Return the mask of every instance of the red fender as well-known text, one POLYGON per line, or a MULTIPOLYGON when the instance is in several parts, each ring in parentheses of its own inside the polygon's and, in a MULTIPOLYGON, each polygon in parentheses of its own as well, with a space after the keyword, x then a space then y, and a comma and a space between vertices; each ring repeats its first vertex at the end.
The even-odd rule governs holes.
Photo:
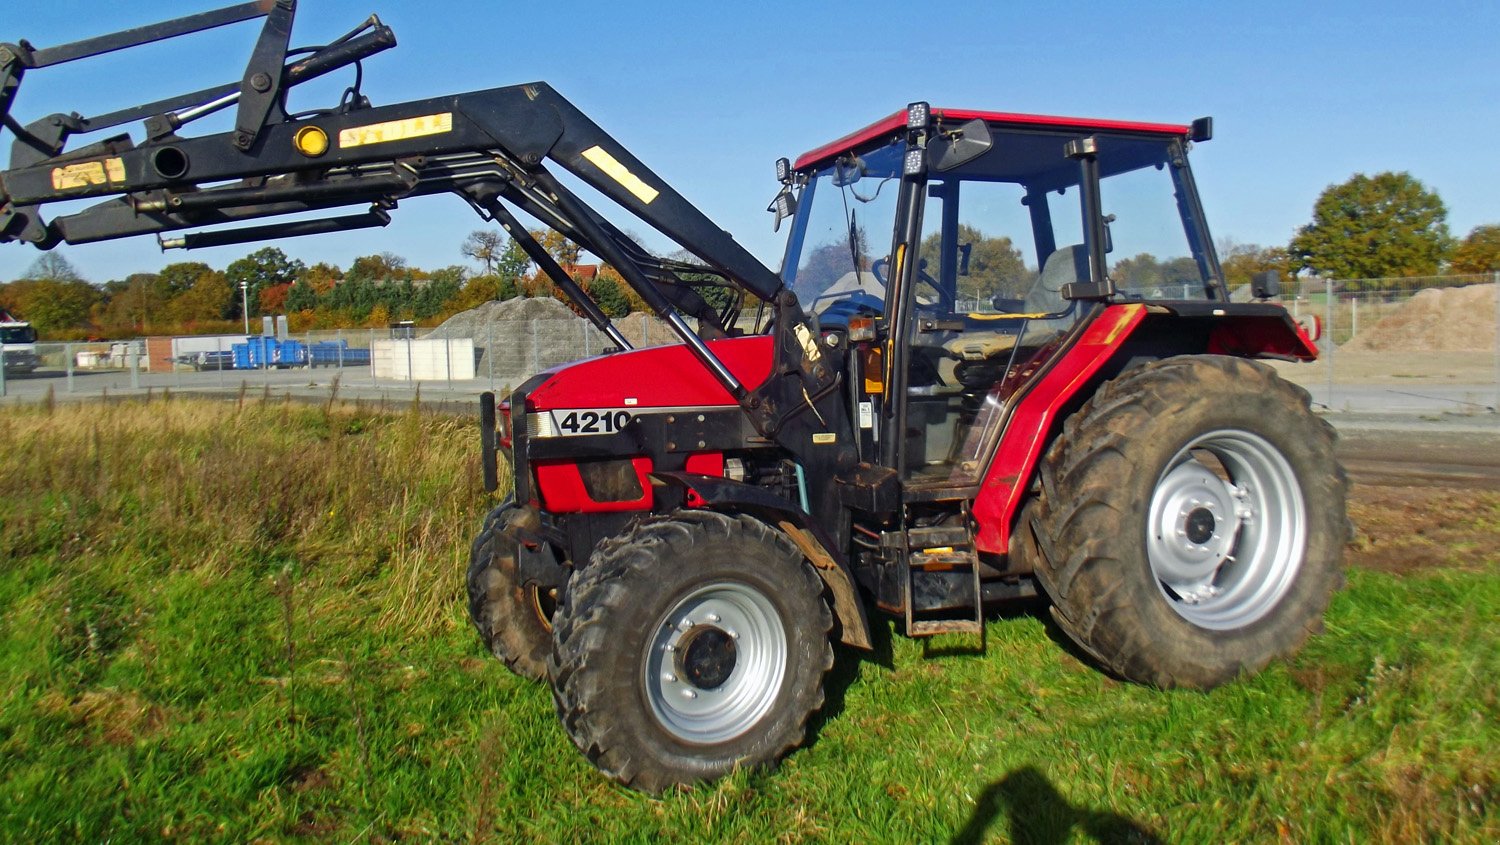
POLYGON ((1083 334, 1065 354, 1017 404, 1002 434, 998 450, 983 480, 972 510, 978 526, 975 546, 982 551, 998 554, 1007 553, 1013 518, 1046 442, 1046 437, 1060 408, 1103 366, 1146 316, 1146 307, 1138 303, 1109 306, 1084 330, 1083 334))

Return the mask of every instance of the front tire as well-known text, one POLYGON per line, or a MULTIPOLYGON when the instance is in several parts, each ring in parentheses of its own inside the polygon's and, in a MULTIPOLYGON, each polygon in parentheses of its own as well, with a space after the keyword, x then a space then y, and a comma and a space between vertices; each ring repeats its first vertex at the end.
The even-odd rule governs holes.
POLYGON ((1120 677, 1156 686, 1211 688, 1296 651, 1320 625, 1331 595, 1342 583, 1342 552, 1347 536, 1345 473, 1334 456, 1332 427, 1312 414, 1306 392, 1281 380, 1270 368, 1253 361, 1223 356, 1181 356, 1140 366, 1105 384, 1065 425, 1042 465, 1043 493, 1030 526, 1038 546, 1036 572, 1052 602, 1055 621, 1079 646, 1120 677))
POLYGON ((483 529, 473 543, 466 581, 471 621, 486 647, 514 673, 530 680, 542 680, 547 677, 546 664, 552 641, 551 616, 556 603, 551 595, 521 584, 517 555, 517 539, 511 530, 512 521, 520 517, 520 510, 508 499, 487 516, 483 529))
POLYGON ((767 767, 803 741, 807 719, 823 702, 822 679, 834 662, 829 637, 833 620, 818 576, 787 537, 754 519, 693 510, 642 523, 623 536, 601 544, 587 568, 577 575, 555 617, 554 653, 550 668, 559 717, 573 742, 601 771, 625 785, 651 793, 716 779, 736 769, 767 767))

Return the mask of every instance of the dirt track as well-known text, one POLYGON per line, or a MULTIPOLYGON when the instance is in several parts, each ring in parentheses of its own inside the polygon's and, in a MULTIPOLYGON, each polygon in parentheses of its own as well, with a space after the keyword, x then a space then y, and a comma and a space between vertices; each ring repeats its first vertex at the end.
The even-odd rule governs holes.
POLYGON ((1500 437, 1490 432, 1342 430, 1338 450, 1352 481, 1348 512, 1357 533, 1346 554, 1350 566, 1404 574, 1434 567, 1481 568, 1500 564, 1500 437))

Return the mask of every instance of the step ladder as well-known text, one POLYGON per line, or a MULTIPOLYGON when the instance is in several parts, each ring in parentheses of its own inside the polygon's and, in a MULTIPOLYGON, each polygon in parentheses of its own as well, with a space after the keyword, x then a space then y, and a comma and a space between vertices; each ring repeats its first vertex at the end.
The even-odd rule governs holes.
POLYGON ((905 531, 903 555, 905 566, 903 575, 906 635, 913 637, 923 637, 949 633, 969 633, 983 635, 984 627, 980 564, 974 545, 967 503, 963 503, 961 511, 960 527, 912 528, 905 531), (971 612, 949 617, 916 619, 915 603, 914 574, 920 572, 959 571, 967 570, 972 575, 973 606, 971 612))

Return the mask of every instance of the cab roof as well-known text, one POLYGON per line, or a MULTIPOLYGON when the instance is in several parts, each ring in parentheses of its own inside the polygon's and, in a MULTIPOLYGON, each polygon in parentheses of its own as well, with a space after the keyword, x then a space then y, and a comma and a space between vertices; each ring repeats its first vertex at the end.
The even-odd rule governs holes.
MULTIPOLYGON (((931 111, 934 120, 943 119, 958 122, 981 119, 994 124, 1026 128, 1048 128, 1091 131, 1124 132, 1186 137, 1192 128, 1188 125, 1137 122, 957 109, 946 109, 933 107, 931 111)), ((805 153, 795 161, 794 170, 801 170, 824 162, 873 140, 898 131, 906 126, 906 110, 902 109, 859 130, 805 153)))

